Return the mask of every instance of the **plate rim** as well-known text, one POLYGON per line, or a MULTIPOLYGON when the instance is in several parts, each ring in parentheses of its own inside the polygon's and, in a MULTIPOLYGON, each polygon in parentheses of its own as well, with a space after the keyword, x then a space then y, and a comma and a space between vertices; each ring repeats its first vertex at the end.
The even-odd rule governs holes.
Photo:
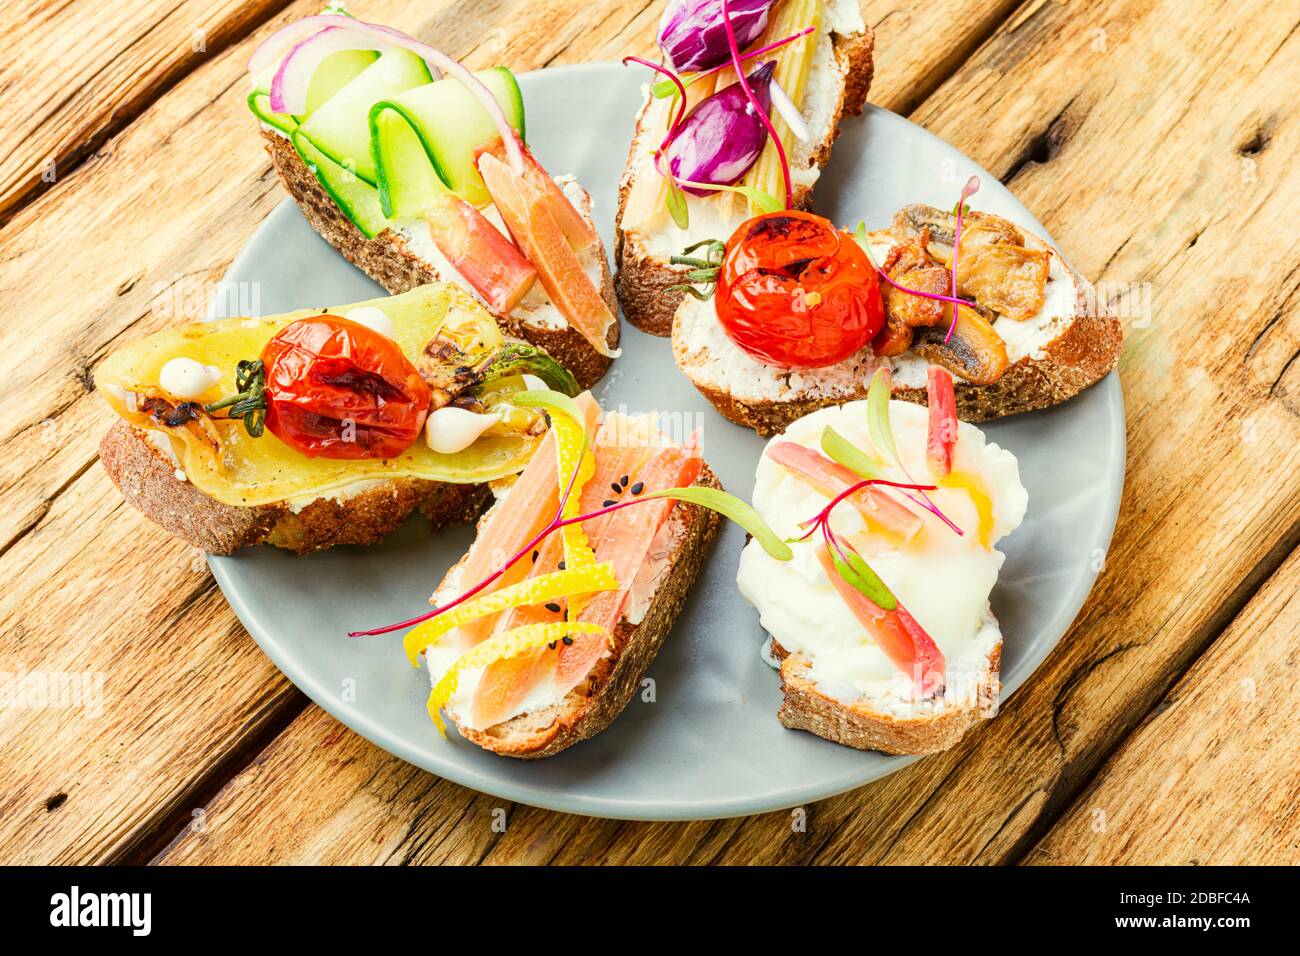
MULTIPOLYGON (((336 720, 386 752, 421 769, 477 792, 551 811, 610 819, 662 822, 730 818, 784 810, 833 797, 867 785, 920 759, 919 755, 893 756, 875 762, 860 772, 828 778, 814 784, 768 792, 711 799, 656 800, 651 804, 565 791, 554 787, 483 777, 475 768, 429 751, 415 751, 359 707, 344 704, 313 675, 290 658, 269 627, 264 627, 231 572, 239 558, 208 555, 207 560, 219 589, 245 629, 284 677, 336 720)), ((1126 405, 1116 369, 1088 389, 1107 392, 1107 422, 1113 434, 1111 444, 1118 469, 1107 490, 1099 547, 1107 550, 1115 532, 1127 471, 1126 405)), ((1049 654, 1059 646, 1095 586, 1099 572, 1080 581, 1039 632, 1056 634, 1029 651, 1012 675, 1004 675, 999 710, 1036 673, 1049 654)), ((223 275, 223 284, 244 270, 252 258, 254 242, 264 230, 273 229, 282 217, 300 213, 292 197, 285 196, 251 233, 223 275)), ((981 177, 998 180, 954 146, 910 120, 874 104, 867 104, 863 111, 909 127, 911 132, 961 154, 981 177)), ((520 79, 542 73, 550 75, 624 68, 613 62, 596 62, 553 67, 519 74, 520 79)), ((1032 225, 1055 246, 1055 241, 1031 212, 1032 225)))

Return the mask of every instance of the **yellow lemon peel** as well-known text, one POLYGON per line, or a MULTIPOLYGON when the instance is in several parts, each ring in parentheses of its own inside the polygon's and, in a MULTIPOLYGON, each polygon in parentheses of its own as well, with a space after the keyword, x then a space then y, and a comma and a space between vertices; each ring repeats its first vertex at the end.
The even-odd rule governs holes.
POLYGON ((519 606, 535 605, 580 593, 617 590, 619 586, 610 561, 583 567, 531 577, 476 598, 471 599, 414 627, 404 638, 404 648, 412 665, 417 666, 420 653, 440 640, 452 630, 472 620, 519 606))
MULTIPOLYGON (((563 415, 554 415, 552 419, 552 428, 555 433, 558 463, 557 472, 560 483, 559 492, 563 495, 572 476, 572 486, 561 514, 562 519, 571 519, 581 514, 582 492, 595 471, 595 461, 582 423, 563 415)), ((580 521, 561 529, 566 568, 577 569, 595 564, 595 555, 580 521)))
POLYGON ((514 657, 525 651, 560 640, 574 633, 603 633, 605 628, 591 623, 559 621, 525 625, 491 637, 470 649, 458 659, 438 681, 433 688, 428 699, 428 711, 441 736, 446 737, 445 723, 440 712, 457 689, 462 670, 486 667, 497 661, 514 657))

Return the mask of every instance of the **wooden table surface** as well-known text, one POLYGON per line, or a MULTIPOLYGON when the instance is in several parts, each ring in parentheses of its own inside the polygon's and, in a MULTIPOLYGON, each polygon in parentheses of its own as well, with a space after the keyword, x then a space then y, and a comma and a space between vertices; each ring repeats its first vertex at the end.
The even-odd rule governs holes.
MULTIPOLYGON (((341 727, 287 682, 237 623, 200 556, 127 507, 95 461, 111 413, 88 388, 94 365, 115 346, 203 310, 212 284, 283 195, 244 108, 248 51, 274 27, 317 10, 320 0, 13 0, 5 18, 0 110, 0 377, 0 681, 83 672, 103 685, 99 708, 8 698, 0 704, 0 862, 463 863, 467 862, 1170 863, 1300 862, 1300 238, 1299 122, 1300 42, 1296 6, 1252 0, 864 0, 878 39, 872 100, 945 138, 1003 180, 1046 225, 1081 271, 1122 295, 1127 344, 1120 371, 1128 415, 1128 478, 1112 549, 1096 561, 1098 584, 1069 634, 1000 715, 956 747, 862 789, 804 808, 802 828, 785 812, 714 822, 651 824, 584 819, 507 803, 417 771, 341 727)), ((640 0, 353 0, 353 13, 404 28, 477 66, 505 63, 519 70, 649 51, 662 3, 640 0)))

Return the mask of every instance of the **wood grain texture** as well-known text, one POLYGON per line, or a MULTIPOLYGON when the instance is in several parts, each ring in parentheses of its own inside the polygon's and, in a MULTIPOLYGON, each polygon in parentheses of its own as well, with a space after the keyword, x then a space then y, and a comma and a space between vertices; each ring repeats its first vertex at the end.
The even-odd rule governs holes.
POLYGON ((163 91, 202 62, 248 34, 289 0, 168 0, 148 2, 113 0, 13 0, 5 5, 5 20, 0 29, 7 55, 0 63, 0 88, 10 106, 0 130, 0 224, 19 206, 58 181, 115 133, 126 126, 163 91))
MULTIPOLYGON (((210 686, 198 697, 168 699, 167 721, 157 722, 158 700, 129 692, 110 696, 122 736, 94 733, 75 712, 0 714, 12 744, 5 761, 23 787, 6 790, 7 821, 0 825, 0 860, 99 862, 133 854, 210 786, 212 776, 301 707, 301 700, 259 653, 216 594, 207 614, 186 605, 182 597, 210 580, 186 552, 120 503, 95 463, 95 443, 109 422, 108 411, 87 388, 94 365, 116 345, 203 311, 219 276, 258 223, 282 198, 244 107, 244 62, 253 44, 277 25, 316 11, 317 3, 300 1, 239 46, 208 58, 84 164, 20 211, 0 236, 0 306, 8 320, 0 370, 9 384, 0 399, 0 566, 13 576, 1 599, 0 655, 14 668, 38 669, 81 657, 131 663, 119 679, 131 687, 152 682, 151 694, 174 690, 177 655, 199 651, 210 686), (179 599, 166 588, 151 591, 134 578, 141 563, 187 582, 179 599), (166 768, 147 782, 117 773, 122 764, 166 768), (81 588, 97 589, 97 601, 82 600, 81 588), (103 542, 120 542, 125 551, 106 550, 103 542)), ((431 38, 475 67, 505 61, 522 70, 553 63, 607 59, 650 48, 661 8, 656 3, 378 0, 354 6, 354 12, 431 38)), ((969 0, 970 16, 953 19, 964 38, 974 21, 989 30, 1001 7, 986 0, 969 0)), ((941 31, 923 37, 923 46, 940 56, 948 37, 941 31)), ((880 18, 905 6, 881 4, 880 18)))
POLYGON ((1031 864, 1096 863, 1167 865, 1295 865, 1300 858, 1300 788, 1298 784, 1296 714, 1300 712, 1300 660, 1295 643, 1300 631, 1300 553, 1295 553, 1258 593, 1224 633, 1110 759, 1089 788, 1026 858, 1031 864))
MULTIPOLYGON (((1011 183, 1083 271, 1133 295, 1121 301, 1130 342, 1121 374, 1129 410, 1129 478, 1117 535, 1107 556, 1079 553, 1079 562, 1106 562, 1097 590, 1058 650, 994 721, 949 753, 926 759, 870 787, 807 808, 802 831, 787 812, 737 820, 670 825, 593 821, 503 804, 508 829, 493 836, 483 862, 1004 862, 1019 859, 1071 802, 1101 761, 1144 716, 1300 537, 1296 391, 1288 375, 1300 342, 1296 297, 1297 236, 1286 226, 1300 210, 1300 187, 1286 176, 1286 161, 1300 136, 1294 116, 1272 112, 1295 82, 1294 18, 1221 4, 1194 20, 1178 14, 1176 3, 1029 3, 923 104, 915 117, 1011 183), (1206 83, 1202 66, 1221 66, 1223 74, 1206 83)), ((245 774, 214 800, 208 816, 224 822, 201 842, 183 835, 165 860, 215 862, 323 859, 328 852, 304 832, 272 856, 249 837, 285 813, 281 793, 357 809, 349 794, 313 795, 323 772, 315 760, 294 769, 287 753, 316 718, 310 712, 269 747, 266 760, 290 773, 255 787, 245 774)), ((488 820, 481 797, 459 790, 423 801, 415 810, 374 807, 360 827, 407 813, 405 832, 383 859, 425 863, 475 861, 488 820), (415 821, 458 819, 477 839, 431 844, 418 838, 415 821)), ((357 741, 371 793, 410 770, 357 741)), ((1064 842, 1058 858, 1074 859, 1064 842)))
MULTIPOLYGON (((1287 170, 1300 138, 1290 96, 1298 81, 1296 19, 1285 9, 1208 1, 1194 19, 1175 0, 1027 2, 1004 24, 1008 3, 966 0, 959 4, 868 3, 880 33, 879 75, 871 100, 901 110, 924 98, 914 117, 1008 181, 1086 275, 1152 294, 1155 315, 1130 314, 1122 378, 1129 410, 1129 477, 1120 523, 1097 590, 1060 648, 994 721, 952 752, 924 760, 875 785, 789 814, 673 826, 589 820, 505 804, 426 775, 377 750, 311 706, 209 802, 221 775, 301 708, 301 700, 248 639, 193 558, 121 503, 94 463, 94 444, 109 419, 85 377, 109 348, 202 309, 214 280, 281 196, 242 107, 244 46, 208 59, 76 171, 18 213, 0 236, 0 308, 7 319, 0 407, 0 569, 0 670, 103 669, 106 707, 98 719, 72 709, 0 710, 8 785, 0 790, 0 860, 87 862, 123 858, 154 844, 160 824, 199 813, 162 858, 169 862, 900 862, 1014 861, 1038 843, 1106 759, 1300 540, 1300 374, 1296 219, 1300 186, 1287 170)), ((352 5, 365 17, 404 26, 478 65, 604 59, 649 48, 660 9, 656 3, 378 2, 352 5)), ((1093 852, 1068 830, 1044 842, 1059 861, 1093 852)), ((314 11, 316 3, 297 3, 277 22, 314 11)), ((1280 841, 1295 824, 1278 811, 1280 841)))
MULTIPOLYGON (((245 106, 245 63, 251 44, 285 20, 315 12, 319 4, 303 2, 261 30, 253 40, 208 59, 86 163, 18 213, 0 236, 0 307, 7 318, 0 370, 7 384, 0 399, 0 565, 8 584, 0 598, 0 670, 42 671, 85 659, 103 662, 111 718, 89 726, 75 710, 1 711, 7 776, 21 785, 4 788, 0 860, 96 862, 120 857, 203 786, 216 767, 302 706, 302 700, 248 639, 192 554, 123 505, 95 462, 95 444, 112 419, 102 400, 89 392, 92 368, 112 347, 187 317, 199 318, 229 261, 282 196, 245 106), (176 676, 193 657, 211 683, 198 695, 176 676), (211 607, 190 606, 182 599, 205 581, 211 607), (151 779, 120 772, 123 765, 154 769, 151 779), (45 800, 66 793, 47 817, 45 800)), ((366 14, 431 36, 476 67, 506 60, 524 70, 553 58, 600 56, 581 43, 569 51, 585 19, 572 16, 576 4, 375 2, 366 5, 366 14)), ((615 18, 596 34, 621 47, 637 21, 615 18)))

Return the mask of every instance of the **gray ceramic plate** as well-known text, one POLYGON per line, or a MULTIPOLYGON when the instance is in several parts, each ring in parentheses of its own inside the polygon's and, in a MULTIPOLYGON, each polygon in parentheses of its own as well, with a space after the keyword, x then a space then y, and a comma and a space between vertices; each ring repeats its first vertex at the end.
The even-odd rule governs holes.
MULTIPOLYGON (((268 547, 211 562, 217 580, 243 623, 276 665, 306 694, 349 727, 404 760, 461 784, 510 800, 571 812, 618 818, 689 819, 748 814, 793 806, 857 787, 903 767, 909 759, 854 751, 778 725, 779 678, 758 656, 765 635, 733 583, 744 532, 730 525, 720 536, 683 614, 648 674, 655 680, 655 703, 635 699, 606 732, 546 761, 522 762, 496 757, 457 738, 439 739, 426 714, 427 674, 406 664, 398 635, 351 641, 344 633, 419 614, 431 589, 472 540, 468 528, 434 536, 415 518, 385 543, 368 549, 338 548, 305 559, 268 547)), ((1002 544, 1008 557, 992 601, 1005 633, 1002 680, 1009 695, 1030 675, 1065 632, 1093 584, 1097 560, 1112 534, 1123 479, 1125 439, 1121 390, 1114 375, 1064 406, 989 425, 990 438, 1017 454, 1031 503, 1026 523, 1002 544)), ((870 108, 863 118, 847 122, 817 194, 820 211, 835 220, 882 226, 907 201, 950 207, 969 174, 982 176, 978 205, 1043 233, 1037 221, 998 182, 949 145, 894 114, 870 108)), ((575 173, 595 197, 597 220, 610 248, 616 189, 639 100, 642 73, 604 64, 551 69, 522 76, 531 144, 550 171, 575 173)), ((676 370, 667 342, 623 325, 623 355, 595 391, 604 408, 661 409, 703 425, 705 455, 729 490, 748 498, 763 440, 721 418, 676 370)), ((332 250, 287 200, 270 215, 229 270, 227 280, 257 283, 263 313, 344 304, 379 294, 379 288, 332 250)))

